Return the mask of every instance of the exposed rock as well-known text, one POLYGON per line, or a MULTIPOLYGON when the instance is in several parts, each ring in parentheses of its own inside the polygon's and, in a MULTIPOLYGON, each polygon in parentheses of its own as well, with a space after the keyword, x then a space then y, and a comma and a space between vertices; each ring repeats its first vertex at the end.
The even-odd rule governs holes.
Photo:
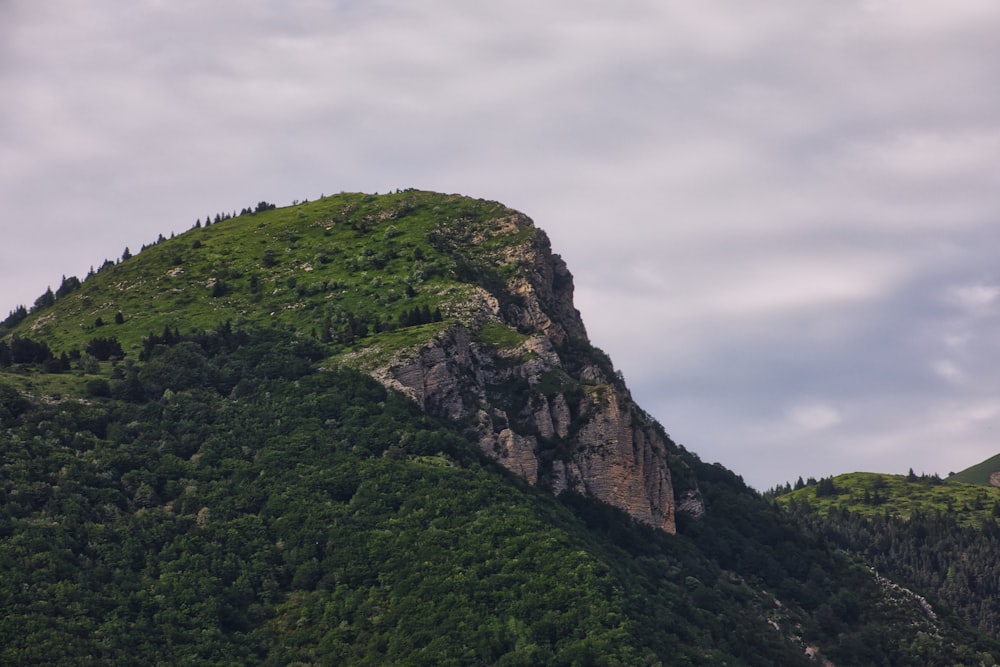
POLYGON ((498 447, 494 452, 500 462, 508 469, 524 478, 533 484, 537 482, 538 476, 538 461, 535 449, 536 443, 532 438, 516 434, 509 427, 497 434, 495 441, 498 447))
POLYGON ((703 499, 697 489, 688 489, 677 494, 677 505, 676 510, 689 515, 695 518, 699 518, 705 514, 705 507, 703 499))
MULTIPOLYGON (((675 446, 652 419, 636 406, 624 384, 604 354, 589 344, 581 317, 573 305, 573 279, 562 259, 551 253, 547 237, 524 216, 516 213, 487 231, 478 231, 473 241, 482 243, 501 234, 516 234, 532 227, 525 239, 493 258, 497 266, 517 267, 501 292, 473 288, 463 301, 460 312, 449 313, 460 321, 421 348, 403 353, 371 372, 381 383, 408 393, 430 413, 464 424, 475 434, 481 448, 511 471, 557 494, 569 490, 584 493, 622 509, 638 520, 668 532, 674 532, 677 504, 669 465, 675 446), (521 344, 504 349, 476 338, 485 323, 501 324, 524 335, 521 344)), ((705 511, 696 485, 688 483, 678 507, 697 517, 705 511)))

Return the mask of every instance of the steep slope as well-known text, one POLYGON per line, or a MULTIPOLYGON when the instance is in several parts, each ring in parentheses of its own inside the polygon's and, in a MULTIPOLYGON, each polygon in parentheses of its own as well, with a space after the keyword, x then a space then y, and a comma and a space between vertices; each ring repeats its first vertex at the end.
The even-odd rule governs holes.
POLYGON ((286 324, 331 345, 331 363, 353 366, 415 398, 429 413, 468 425, 485 452, 530 482, 558 493, 568 489, 591 495, 669 533, 675 530, 676 495, 691 512, 701 512, 697 489, 670 439, 634 402, 606 356, 589 343, 583 323, 573 304, 573 280, 563 261, 551 252, 547 237, 525 216, 493 202, 411 191, 382 196, 338 195, 288 209, 266 210, 225 220, 158 243, 117 264, 107 264, 76 289, 34 312, 17 326, 16 333, 50 343, 57 350, 69 344, 83 349, 93 337, 113 336, 134 358, 145 340, 182 320, 189 326, 211 327, 217 322, 286 324), (675 482, 670 465, 682 473, 675 482))
POLYGON ((320 347, 279 333, 222 331, 158 347, 148 362, 85 401, 67 397, 35 404, 7 383, 0 384, 0 430, 5 444, 0 517, 0 602, 0 661, 4 664, 134 663, 181 664, 416 664, 549 664, 599 658, 607 664, 637 664, 646 652, 632 622, 626 625, 628 580, 611 574, 609 560, 567 511, 550 498, 503 475, 453 429, 420 415, 417 406, 360 375, 341 371, 315 372, 320 347))

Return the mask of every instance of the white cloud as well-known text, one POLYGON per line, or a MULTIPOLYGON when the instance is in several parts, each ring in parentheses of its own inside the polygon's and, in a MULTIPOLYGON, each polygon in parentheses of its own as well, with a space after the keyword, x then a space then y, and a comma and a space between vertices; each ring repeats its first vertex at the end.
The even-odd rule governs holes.
POLYGON ((967 332, 960 333, 949 333, 944 336, 943 341, 946 347, 955 350, 961 349, 969 343, 972 335, 967 332))
POLYGON ((938 406, 930 416, 930 422, 933 429, 949 440, 956 437, 965 437, 978 434, 981 426, 985 425, 994 426, 1000 426, 1000 396, 991 396, 957 403, 951 402, 938 406))
POLYGON ((1000 286, 989 284, 956 285, 948 290, 949 301, 956 306, 967 311, 977 311, 995 303, 1000 294, 1000 286))
POLYGON ((963 382, 967 377, 965 372, 952 360, 943 359, 933 362, 931 365, 932 371, 942 378, 950 382, 957 383, 963 382))
POLYGON ((839 424, 842 420, 840 413, 833 406, 823 403, 807 403, 792 407, 788 412, 788 419, 796 426, 807 431, 820 431, 828 429, 839 424))
POLYGON ((947 134, 910 133, 892 137, 887 143, 857 146, 857 161, 866 163, 871 170, 934 182, 942 179, 979 177, 995 183, 1000 175, 995 157, 1000 153, 1000 135, 994 130, 979 132, 963 130, 947 134))

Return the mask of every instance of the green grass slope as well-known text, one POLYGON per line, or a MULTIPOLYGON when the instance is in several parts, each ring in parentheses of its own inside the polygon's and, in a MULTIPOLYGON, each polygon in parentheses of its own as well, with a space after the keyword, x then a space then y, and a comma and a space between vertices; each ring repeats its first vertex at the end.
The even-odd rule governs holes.
POLYGON ((949 480, 984 486, 991 486, 991 475, 1000 471, 1000 453, 978 464, 972 466, 953 475, 949 476, 949 480))
POLYGON ((424 192, 408 191, 385 195, 342 194, 299 205, 232 217, 156 243, 120 262, 109 263, 85 279, 81 287, 57 298, 54 305, 35 309, 15 330, 21 335, 47 343, 56 354, 64 350, 83 349, 95 337, 114 337, 133 358, 141 349, 143 338, 181 324, 190 329, 209 330, 221 322, 278 325, 331 342, 334 356, 349 350, 362 337, 366 348, 390 350, 420 343, 443 326, 433 314, 456 317, 471 285, 495 285, 504 279, 492 258, 539 232, 533 227, 504 231, 500 222, 516 214, 498 203, 424 192))
POLYGON ((918 514, 929 515, 943 513, 959 525, 977 525, 1000 516, 1000 489, 955 481, 954 476, 943 481, 936 478, 859 472, 832 477, 779 496, 776 500, 782 507, 807 504, 813 511, 824 516, 845 511, 868 517, 887 515, 908 519, 918 514))
POLYGON ((1000 489, 955 481, 955 475, 943 482, 937 478, 859 473, 824 479, 775 499, 805 529, 823 535, 836 545, 868 563, 880 572, 928 597, 939 608, 946 608, 980 631, 1000 638, 1000 580, 996 568, 996 555, 1000 548, 1000 489))

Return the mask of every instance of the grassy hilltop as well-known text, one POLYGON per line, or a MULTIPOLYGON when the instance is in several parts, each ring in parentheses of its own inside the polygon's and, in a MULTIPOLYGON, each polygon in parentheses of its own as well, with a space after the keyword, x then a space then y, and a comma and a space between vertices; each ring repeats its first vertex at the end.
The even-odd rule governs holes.
POLYGON ((57 353, 63 349, 83 349, 92 338, 114 336, 127 354, 137 355, 144 337, 174 327, 208 330, 226 320, 236 325, 277 325, 330 342, 332 356, 345 352, 361 337, 367 347, 393 348, 417 343, 433 334, 435 316, 460 317, 470 283, 499 284, 508 276, 499 275, 493 258, 539 231, 529 225, 514 233, 496 234, 498 220, 515 214, 498 203, 415 191, 387 195, 341 194, 294 206, 230 217, 147 247, 125 261, 109 262, 84 280, 81 287, 57 298, 54 307, 37 309, 18 331, 49 344, 57 353))
POLYGON ((919 515, 945 514, 958 524, 976 526, 1000 517, 1000 489, 956 481, 952 478, 944 480, 931 476, 911 476, 861 472, 840 475, 809 484, 778 497, 777 502, 786 507, 805 504, 820 515, 825 516, 846 511, 860 516, 871 517, 888 515, 907 520, 919 515))

